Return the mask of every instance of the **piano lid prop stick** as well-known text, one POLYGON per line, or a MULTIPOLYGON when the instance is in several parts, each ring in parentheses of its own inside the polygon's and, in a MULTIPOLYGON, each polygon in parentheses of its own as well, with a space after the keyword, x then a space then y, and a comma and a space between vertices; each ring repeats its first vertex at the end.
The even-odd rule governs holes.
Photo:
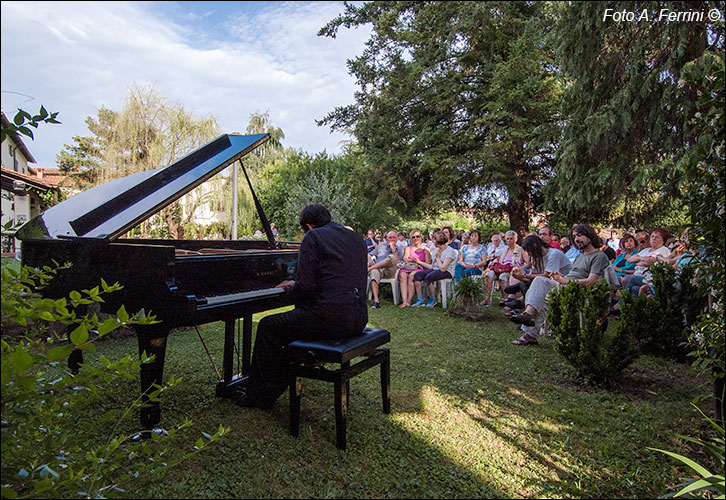
POLYGON ((222 380, 222 378, 212 358, 202 337, 199 331, 197 326, 195 325, 194 327, 198 335, 203 346, 210 361, 217 376, 217 380, 222 380))
POLYGON ((240 165, 248 183, 257 211, 264 229, 271 249, 275 249, 276 245, 274 237, 269 223, 258 199, 253 188, 249 177, 244 167, 241 158, 239 161, 240 165))

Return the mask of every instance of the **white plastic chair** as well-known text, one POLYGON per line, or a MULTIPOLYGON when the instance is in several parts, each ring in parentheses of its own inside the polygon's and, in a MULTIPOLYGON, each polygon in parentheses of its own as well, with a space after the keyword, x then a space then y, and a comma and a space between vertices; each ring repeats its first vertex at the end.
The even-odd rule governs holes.
MULTIPOLYGON (((398 275, 400 270, 397 270, 393 278, 388 278, 386 279, 382 278, 379 282, 379 294, 381 285, 386 284, 390 284, 392 287, 392 292, 394 305, 399 305, 400 291, 399 286, 398 275)), ((372 297, 372 290, 370 284, 371 281, 369 277, 368 281, 367 294, 369 301, 372 297)))

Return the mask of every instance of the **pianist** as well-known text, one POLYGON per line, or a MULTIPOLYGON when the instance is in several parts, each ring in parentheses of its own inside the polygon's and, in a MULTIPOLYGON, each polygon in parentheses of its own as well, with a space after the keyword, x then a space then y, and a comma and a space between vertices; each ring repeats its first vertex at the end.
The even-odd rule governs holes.
POLYGON ((299 252, 295 281, 284 281, 277 286, 292 292, 296 305, 295 310, 265 317, 259 322, 249 378, 232 397, 239 406, 266 408, 271 407, 288 386, 288 364, 284 355, 284 349, 291 341, 339 338, 360 334, 367 322, 368 316, 365 295, 367 279, 366 258, 366 246, 360 235, 331 220, 330 212, 322 205, 307 205, 300 214, 299 222, 305 234, 299 252))

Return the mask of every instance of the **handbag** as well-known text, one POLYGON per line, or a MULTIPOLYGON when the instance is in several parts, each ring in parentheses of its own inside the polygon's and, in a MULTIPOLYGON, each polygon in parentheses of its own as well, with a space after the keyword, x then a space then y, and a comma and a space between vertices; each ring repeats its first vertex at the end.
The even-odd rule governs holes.
POLYGON ((396 267, 399 269, 408 270, 417 270, 421 268, 416 263, 399 261, 401 262, 398 262, 396 267))
POLYGON ((489 266, 489 269, 493 271, 497 276, 504 273, 508 273, 512 271, 513 267, 511 264, 503 264, 497 261, 493 261, 489 266))

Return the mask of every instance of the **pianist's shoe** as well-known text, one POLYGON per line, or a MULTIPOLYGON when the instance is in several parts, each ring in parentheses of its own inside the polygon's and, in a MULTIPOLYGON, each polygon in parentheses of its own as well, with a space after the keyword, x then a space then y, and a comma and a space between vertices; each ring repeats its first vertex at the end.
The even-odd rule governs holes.
POLYGON ((230 395, 230 399, 234 401, 238 406, 248 408, 253 408, 268 409, 273 407, 275 402, 273 400, 271 403, 258 401, 250 396, 249 393, 243 390, 237 390, 230 395))

